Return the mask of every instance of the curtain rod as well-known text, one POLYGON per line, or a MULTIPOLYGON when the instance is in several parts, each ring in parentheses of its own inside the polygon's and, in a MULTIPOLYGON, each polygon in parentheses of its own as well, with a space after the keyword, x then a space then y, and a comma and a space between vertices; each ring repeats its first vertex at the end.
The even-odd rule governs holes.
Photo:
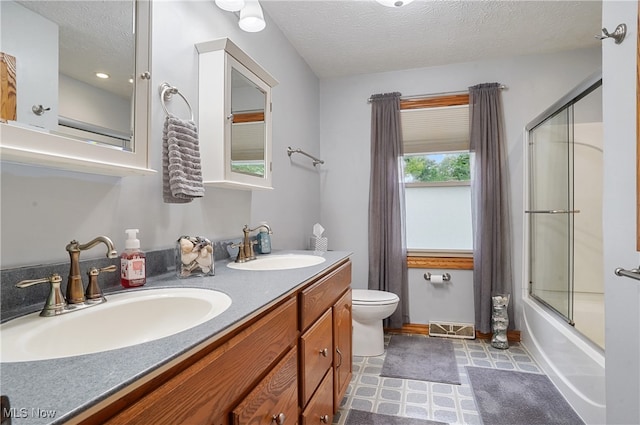
MULTIPOLYGON (((469 93, 468 89, 463 91, 456 91, 442 92, 426 94, 417 95, 403 96, 400 97, 401 100, 408 100, 417 98, 438 97, 436 96, 454 95, 467 94, 469 93)), ((507 89, 507 85, 501 85, 498 87, 502 90, 507 89)), ((371 103, 372 98, 370 96, 367 100, 367 103, 371 103)))

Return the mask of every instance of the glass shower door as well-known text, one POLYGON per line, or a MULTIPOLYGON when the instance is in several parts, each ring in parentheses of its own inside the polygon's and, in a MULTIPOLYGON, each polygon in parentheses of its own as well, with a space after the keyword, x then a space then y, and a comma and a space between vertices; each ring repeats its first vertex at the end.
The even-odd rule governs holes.
POLYGON ((529 191, 529 207, 528 211, 530 228, 529 239, 530 258, 529 271, 529 292, 534 297, 562 315, 569 323, 573 323, 573 213, 573 106, 568 106, 539 124, 529 132, 529 191))

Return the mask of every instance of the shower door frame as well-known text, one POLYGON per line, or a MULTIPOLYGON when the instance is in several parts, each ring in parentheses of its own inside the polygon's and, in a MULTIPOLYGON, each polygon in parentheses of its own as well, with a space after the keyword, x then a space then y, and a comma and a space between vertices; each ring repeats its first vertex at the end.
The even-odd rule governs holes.
MULTIPOLYGON (((533 283, 531 277, 533 268, 532 259, 532 246, 533 241, 532 232, 533 221, 530 216, 540 211, 530 211, 530 199, 532 195, 532 180, 531 176, 532 170, 532 164, 530 148, 531 142, 531 131, 549 119, 559 114, 566 108, 576 103, 602 85, 602 71, 598 70, 536 117, 525 126, 526 165, 525 176, 525 229, 528 229, 524 239, 526 245, 524 250, 527 267, 525 276, 527 284, 526 293, 537 301, 544 305, 551 311, 555 313, 570 325, 574 327, 573 316, 573 241, 569 241, 568 253, 570 262, 567 266, 569 279, 568 286, 568 311, 566 315, 548 302, 533 293, 532 288, 533 283)), ((573 239, 573 214, 577 211, 573 210, 573 200, 569 199, 567 210, 547 211, 551 214, 566 214, 569 218, 569 236, 573 239)), ((573 174, 573 163, 567 165, 573 174)), ((573 186, 570 191, 572 199, 573 193, 573 186)), ((573 185, 573 177, 569 180, 573 185)))
POLYGON ((529 255, 528 294, 558 314, 571 325, 575 324, 573 319, 574 263, 574 214, 578 212, 574 208, 574 159, 573 108, 572 103, 563 107, 529 130, 529 135, 535 134, 535 130, 547 131, 542 140, 534 140, 534 137, 528 137, 529 171, 528 209, 524 212, 529 215, 529 255), (543 178, 548 178, 547 184, 541 183, 542 191, 536 188, 543 178), (543 156, 539 158, 539 149, 543 149, 543 156), (540 165, 547 168, 540 171, 540 165), (558 173, 558 165, 562 165, 558 173))

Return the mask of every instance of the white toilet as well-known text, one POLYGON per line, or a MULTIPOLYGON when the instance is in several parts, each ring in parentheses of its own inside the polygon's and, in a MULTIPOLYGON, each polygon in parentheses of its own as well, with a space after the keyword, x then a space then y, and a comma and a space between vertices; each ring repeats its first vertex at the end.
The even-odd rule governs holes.
POLYGON ((352 289, 352 296, 353 340, 353 355, 365 357, 383 355, 384 349, 383 320, 393 314, 396 309, 399 302, 399 297, 395 294, 388 292, 376 290, 352 289))

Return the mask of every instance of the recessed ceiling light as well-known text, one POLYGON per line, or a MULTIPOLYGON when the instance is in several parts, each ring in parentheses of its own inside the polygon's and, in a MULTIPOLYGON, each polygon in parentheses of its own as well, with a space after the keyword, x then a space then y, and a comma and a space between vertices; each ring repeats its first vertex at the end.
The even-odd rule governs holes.
POLYGON ((406 5, 412 2, 414 0, 375 0, 379 3, 385 6, 390 7, 401 7, 406 5))
POLYGON ((95 73, 96 77, 103 79, 107 79, 111 77, 108 74, 100 72, 95 73))
POLYGON ((133 83, 134 82, 133 78, 131 78, 127 81, 129 81, 129 83, 133 83))

